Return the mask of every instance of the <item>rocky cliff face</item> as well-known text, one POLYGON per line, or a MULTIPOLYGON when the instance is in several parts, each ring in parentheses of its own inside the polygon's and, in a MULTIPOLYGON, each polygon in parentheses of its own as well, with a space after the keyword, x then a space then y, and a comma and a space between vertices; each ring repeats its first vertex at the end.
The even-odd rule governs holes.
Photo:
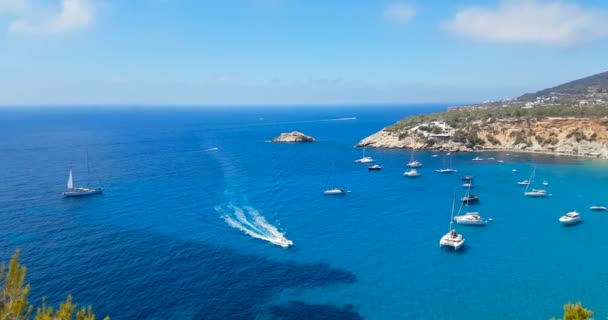
POLYGON ((385 129, 366 138, 359 142, 358 146, 386 148, 401 148, 431 150, 441 150, 455 152, 461 151, 492 150, 519 151, 599 157, 608 159, 608 118, 547 118, 525 119, 511 118, 509 119, 493 119, 473 122, 464 127, 457 129, 450 137, 441 137, 425 136, 417 126, 413 126, 396 130, 385 129))
POLYGON ((286 133, 281 133, 279 137, 272 139, 272 142, 296 143, 303 142, 317 142, 315 141, 317 140, 312 137, 296 131, 292 131, 294 132, 286 133))

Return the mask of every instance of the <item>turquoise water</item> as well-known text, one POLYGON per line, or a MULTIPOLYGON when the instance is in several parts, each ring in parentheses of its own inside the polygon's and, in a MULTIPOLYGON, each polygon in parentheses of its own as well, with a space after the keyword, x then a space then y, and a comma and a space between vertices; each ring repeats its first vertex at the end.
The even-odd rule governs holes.
POLYGON ((97 311, 117 319, 476 319, 500 318, 541 319, 559 315, 564 302, 581 300, 601 318, 608 316, 606 256, 608 245, 602 238, 608 224, 608 214, 588 211, 588 206, 608 202, 605 186, 608 176, 605 161, 516 154, 483 153, 478 156, 502 159, 506 163, 470 161, 478 154, 457 154, 452 157, 457 174, 439 174, 432 171, 442 166, 442 157, 432 158, 429 152, 416 152, 416 158, 424 164, 418 180, 402 177, 410 152, 403 150, 367 150, 384 168, 380 172, 368 172, 366 166, 354 163, 362 151, 353 147, 360 139, 408 115, 445 109, 443 105, 403 106, 183 109, 160 108, 0 110, 0 254, 5 262, 18 247, 29 272, 33 302, 45 295, 55 303, 71 292, 80 303, 93 303, 97 311), (448 230, 453 192, 462 197, 461 175, 475 175, 475 192, 482 200, 473 208, 492 221, 483 227, 457 226, 466 239, 465 248, 457 253, 439 249, 438 241, 448 230), (76 183, 100 183, 106 189, 101 196, 77 199, 60 198, 70 165, 74 170, 76 183), (550 197, 542 199, 525 198, 517 181, 527 179, 535 166, 537 181, 548 180, 550 197), (265 142, 281 132, 299 130, 318 139, 315 144, 276 144, 265 142), (573 227, 561 227, 556 219, 574 209, 582 213, 584 223, 573 227), (258 238, 277 239, 274 227, 295 244, 287 250, 258 238), (329 185, 353 190, 344 197, 323 196, 322 192, 329 185), (86 174, 86 150, 89 154, 92 176, 86 174), (227 217, 238 223, 248 234, 226 222, 227 217), (350 121, 330 120, 345 117, 358 117, 350 121))

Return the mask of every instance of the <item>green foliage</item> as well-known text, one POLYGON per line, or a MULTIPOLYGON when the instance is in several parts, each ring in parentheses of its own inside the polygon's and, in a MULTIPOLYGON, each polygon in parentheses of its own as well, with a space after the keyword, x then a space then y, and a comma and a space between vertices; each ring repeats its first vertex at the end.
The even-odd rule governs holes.
MULTIPOLYGON (((593 317, 594 312, 588 309, 584 308, 580 302, 574 304, 569 302, 563 307, 564 313, 562 320, 592 320, 592 315, 593 317)), ((556 320, 553 317, 552 320, 556 320)))
POLYGON ((494 137, 493 135, 489 134, 488 135, 487 133, 486 138, 488 141, 489 142, 493 145, 499 145, 501 144, 499 140, 494 137))
MULTIPOLYGON (((0 319, 13 320, 27 320, 31 319, 31 314, 34 307, 28 303, 27 297, 30 291, 30 285, 25 285, 26 267, 19 264, 19 251, 16 251, 10 262, 8 273, 4 276, 4 264, 0 268, 0 280, 3 281, 2 291, 0 294, 0 319)), ((52 307, 47 307, 45 298, 43 299, 42 306, 38 307, 34 320, 95 320, 95 317, 90 306, 77 309, 77 305, 73 303, 71 295, 68 295, 66 301, 60 305, 60 307, 55 312, 52 307)), ((107 317, 103 320, 108 320, 111 318, 107 317)))

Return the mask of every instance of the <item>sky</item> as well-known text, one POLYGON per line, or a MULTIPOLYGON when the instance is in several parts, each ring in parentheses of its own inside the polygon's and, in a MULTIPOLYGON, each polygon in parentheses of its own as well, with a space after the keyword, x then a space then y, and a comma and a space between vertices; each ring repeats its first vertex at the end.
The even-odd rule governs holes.
POLYGON ((512 97, 608 70, 608 0, 426 0, 387 1, 381 0, 0 0, 0 105, 83 104, 344 104, 446 102, 472 102, 512 97))

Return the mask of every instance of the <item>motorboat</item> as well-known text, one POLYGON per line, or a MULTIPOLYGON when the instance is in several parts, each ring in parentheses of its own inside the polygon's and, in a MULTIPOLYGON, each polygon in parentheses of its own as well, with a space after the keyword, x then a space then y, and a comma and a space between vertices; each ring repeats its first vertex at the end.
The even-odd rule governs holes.
POLYGON ((491 157, 487 158, 487 160, 495 160, 495 158, 494 157, 491 157))
POLYGON ((528 180, 525 180, 517 182, 518 185, 526 185, 526 186, 530 184, 530 181, 528 180))
POLYGON ((434 154, 430 157, 435 158, 439 156, 440 155, 434 154))
POLYGON ((452 247, 455 251, 460 249, 464 244, 465 240, 463 236, 461 234, 457 233, 455 229, 452 229, 440 239, 440 247, 452 247))
POLYGON ((461 199, 463 203, 468 205, 468 204, 480 202, 478 201, 480 200, 478 196, 472 194, 468 194, 462 198, 461 199))
POLYGON ((455 216, 454 219, 455 220, 457 224, 481 225, 485 225, 486 221, 482 219, 479 213, 477 212, 468 212, 463 215, 459 216, 455 216))
POLYGON ((464 176, 460 179, 463 181, 471 181, 473 180, 473 176, 467 175, 465 176, 464 176))
POLYGON ((376 165, 368 166, 368 170, 371 171, 377 171, 382 169, 382 166, 381 166, 377 164, 376 165))
POLYGON ((444 169, 438 169, 434 170, 435 172, 440 173, 456 173, 457 171, 456 169, 446 168, 444 169))
POLYGON ((483 161, 484 159, 480 157, 476 157, 471 160, 473 161, 483 161))
POLYGON ((465 188, 470 188, 474 187, 473 183, 467 182, 468 183, 463 183, 462 187, 463 186, 465 188))
POLYGON ((516 173, 520 171, 517 169, 512 169, 512 172, 516 173))
POLYGON ((405 175, 403 176, 412 177, 419 177, 421 174, 415 169, 411 169, 403 174, 405 175))
POLYGON ((334 189, 329 189, 325 191, 324 192, 325 195, 344 195, 350 192, 350 191, 345 189, 339 188, 332 188, 334 189))
POLYGON ((575 211, 574 211, 566 213, 564 216, 563 216, 559 218, 559 222, 565 225, 570 225, 578 223, 582 221, 582 220, 579 213, 575 211))
POLYGON ((547 181, 543 181, 542 184, 544 186, 548 186, 549 184, 549 182, 547 181))
POLYGON ((600 205, 595 205, 590 207, 590 210, 595 211, 605 211, 608 209, 604 206, 600 205))

